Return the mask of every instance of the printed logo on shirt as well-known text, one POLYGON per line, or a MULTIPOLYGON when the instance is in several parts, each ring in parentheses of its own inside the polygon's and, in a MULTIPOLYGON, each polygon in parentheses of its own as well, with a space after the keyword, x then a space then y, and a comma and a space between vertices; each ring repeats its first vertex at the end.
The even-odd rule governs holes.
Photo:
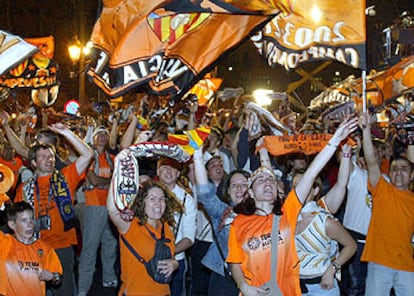
POLYGON ((23 261, 18 261, 19 270, 22 272, 39 272, 39 262, 23 261))
MULTIPOLYGON (((271 233, 266 233, 268 234, 264 234, 259 237, 252 237, 247 240, 247 246, 250 251, 254 251, 260 248, 263 250, 270 248, 271 248, 271 233)), ((279 230, 278 235, 278 244, 280 245, 284 243, 284 242, 283 238, 279 230)))

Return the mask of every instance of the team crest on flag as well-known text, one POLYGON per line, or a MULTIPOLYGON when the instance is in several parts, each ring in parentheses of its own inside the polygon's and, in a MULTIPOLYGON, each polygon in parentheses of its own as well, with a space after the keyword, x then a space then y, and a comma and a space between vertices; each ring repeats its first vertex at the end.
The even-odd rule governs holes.
POLYGON ((209 13, 186 13, 174 15, 162 16, 155 13, 151 13, 148 18, 148 25, 152 28, 154 32, 161 41, 164 42, 168 41, 169 45, 173 43, 183 35, 188 32, 200 26, 211 14, 209 13))

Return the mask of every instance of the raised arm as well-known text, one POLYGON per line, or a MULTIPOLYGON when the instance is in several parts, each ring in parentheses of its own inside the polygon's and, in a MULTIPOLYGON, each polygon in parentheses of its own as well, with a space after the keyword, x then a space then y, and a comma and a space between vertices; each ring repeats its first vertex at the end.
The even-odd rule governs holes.
POLYGON ((358 118, 354 118, 345 120, 337 129, 332 137, 329 141, 327 145, 319 152, 312 162, 295 188, 296 193, 301 203, 304 203, 314 183, 315 179, 326 164, 335 152, 340 143, 352 132, 357 129, 358 118))
POLYGON ((268 151, 263 145, 264 139, 262 136, 258 141, 257 140, 256 146, 260 150, 258 150, 260 161, 260 166, 264 166, 271 170, 273 170, 271 162, 268 151))
POLYGON ((203 146, 202 146, 194 152, 193 157, 194 168, 195 174, 195 178, 197 186, 206 185, 209 183, 208 178, 207 171, 204 164, 203 157, 203 146))
POLYGON ((340 165, 338 174, 337 181, 333 187, 329 190, 324 200, 325 203, 328 209, 331 213, 335 214, 341 205, 344 199, 346 192, 346 188, 350 174, 351 164, 352 147, 347 144, 343 144, 341 150, 342 150, 340 159, 340 165))
POLYGON ((16 153, 26 159, 28 159, 29 148, 25 146, 25 145, 16 134, 13 130, 11 126, 9 125, 10 119, 10 118, 9 114, 5 111, 1 111, 0 113, 0 117, 4 131, 5 131, 7 138, 11 146, 15 149, 16 153))
POLYGON ((56 123, 48 126, 48 128, 54 132, 63 136, 75 149, 79 156, 76 161, 76 166, 78 174, 82 174, 87 168, 93 156, 93 152, 91 148, 82 140, 78 137, 65 125, 61 123, 56 123))
POLYGON ((120 144, 120 148, 123 149, 124 149, 130 146, 134 142, 136 127, 137 127, 138 119, 133 110, 129 116, 130 122, 122 137, 121 136, 120 144))
MULTIPOLYGON (((107 200, 106 207, 107 205, 108 214, 111 220, 117 229, 119 233, 123 234, 127 232, 130 226, 131 222, 127 221, 122 218, 122 214, 116 207, 114 202, 116 186, 115 182, 113 178, 108 191, 107 200)), ((130 214, 133 216, 133 213, 130 214)))
POLYGON ((118 121, 118 117, 116 116, 114 116, 112 123, 110 134, 109 143, 109 147, 111 150, 115 150, 117 146, 118 136, 118 125, 119 127, 118 121))
POLYGON ((374 148, 371 136, 371 127, 369 115, 368 113, 361 113, 359 119, 359 125, 362 130, 363 134, 363 143, 364 157, 366 162, 368 173, 368 179, 371 185, 371 186, 375 187, 378 183, 380 179, 381 175, 380 166, 377 161, 375 155, 374 148))

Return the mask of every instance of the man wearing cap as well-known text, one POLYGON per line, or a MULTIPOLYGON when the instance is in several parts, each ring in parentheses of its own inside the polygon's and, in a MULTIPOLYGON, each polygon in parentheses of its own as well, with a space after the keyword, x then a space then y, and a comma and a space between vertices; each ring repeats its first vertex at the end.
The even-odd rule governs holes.
POLYGON ((173 296, 180 296, 185 287, 186 260, 184 251, 191 247, 195 241, 197 207, 195 199, 176 183, 182 169, 182 165, 176 161, 170 158, 162 157, 158 162, 157 174, 159 178, 159 180, 171 190, 182 204, 184 208, 184 213, 175 215, 176 229, 174 230, 175 238, 175 258, 179 263, 179 268, 175 271, 171 284, 170 282, 171 294, 173 296))
POLYGON ((62 135, 75 149, 79 156, 76 161, 61 170, 55 169, 55 148, 46 144, 37 144, 31 147, 29 152, 28 159, 30 164, 34 170, 34 176, 18 187, 15 199, 16 202, 24 200, 30 203, 33 207, 35 212, 36 232, 43 240, 55 249, 63 267, 63 275, 62 284, 56 289, 54 289, 54 295, 61 295, 63 296, 72 295, 75 289, 73 272, 74 254, 72 246, 77 244, 77 240, 75 228, 75 217, 73 206, 75 191, 83 176, 81 176, 88 166, 92 158, 93 154, 92 150, 67 127, 61 123, 56 123, 49 126, 49 129, 57 134, 62 135))
POLYGON ((93 277, 95 270, 95 263, 98 249, 101 244, 101 254, 103 285, 105 287, 116 287, 118 284, 117 276, 115 272, 115 268, 117 240, 110 222, 106 206, 106 200, 114 166, 114 155, 111 155, 108 150, 109 138, 109 131, 103 126, 99 126, 93 133, 93 142, 92 149, 94 153, 94 158, 88 168, 84 188, 86 207, 86 211, 84 223, 82 250, 80 258, 79 270, 78 291, 79 296, 86 295, 92 283, 93 277))

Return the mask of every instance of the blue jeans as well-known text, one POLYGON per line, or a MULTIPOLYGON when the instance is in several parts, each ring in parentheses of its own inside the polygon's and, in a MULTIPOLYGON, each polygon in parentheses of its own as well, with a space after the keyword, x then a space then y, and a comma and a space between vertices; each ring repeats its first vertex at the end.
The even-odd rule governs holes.
POLYGON ((170 286, 171 296, 181 296, 184 290, 184 295, 185 293, 185 276, 187 267, 186 264, 186 259, 181 259, 183 260, 178 260, 179 266, 177 270, 173 273, 173 277, 171 283, 170 281, 170 286))
POLYGON ((311 296, 340 296, 340 292, 338 284, 336 280, 334 282, 334 287, 331 289, 327 290, 322 288, 320 284, 321 283, 313 284, 306 284, 306 287, 308 291, 307 293, 303 293, 302 295, 311 296))
POLYGON ((392 287, 393 288, 396 296, 414 296, 414 272, 410 272, 392 269, 376 263, 370 262, 368 264, 368 270, 366 282, 366 287, 365 296, 389 296, 392 287))
POLYGON ((361 262, 360 260, 365 244, 357 242, 357 250, 353 257, 343 266, 342 271, 342 286, 344 295, 349 296, 363 296, 365 292, 365 281, 367 273, 367 262, 361 262))
POLYGON ((206 253, 211 243, 203 241, 195 240, 194 244, 191 250, 191 261, 190 259, 191 267, 190 269, 191 273, 191 291, 190 296, 208 296, 208 290, 210 278, 211 271, 201 263, 201 261, 206 253))

